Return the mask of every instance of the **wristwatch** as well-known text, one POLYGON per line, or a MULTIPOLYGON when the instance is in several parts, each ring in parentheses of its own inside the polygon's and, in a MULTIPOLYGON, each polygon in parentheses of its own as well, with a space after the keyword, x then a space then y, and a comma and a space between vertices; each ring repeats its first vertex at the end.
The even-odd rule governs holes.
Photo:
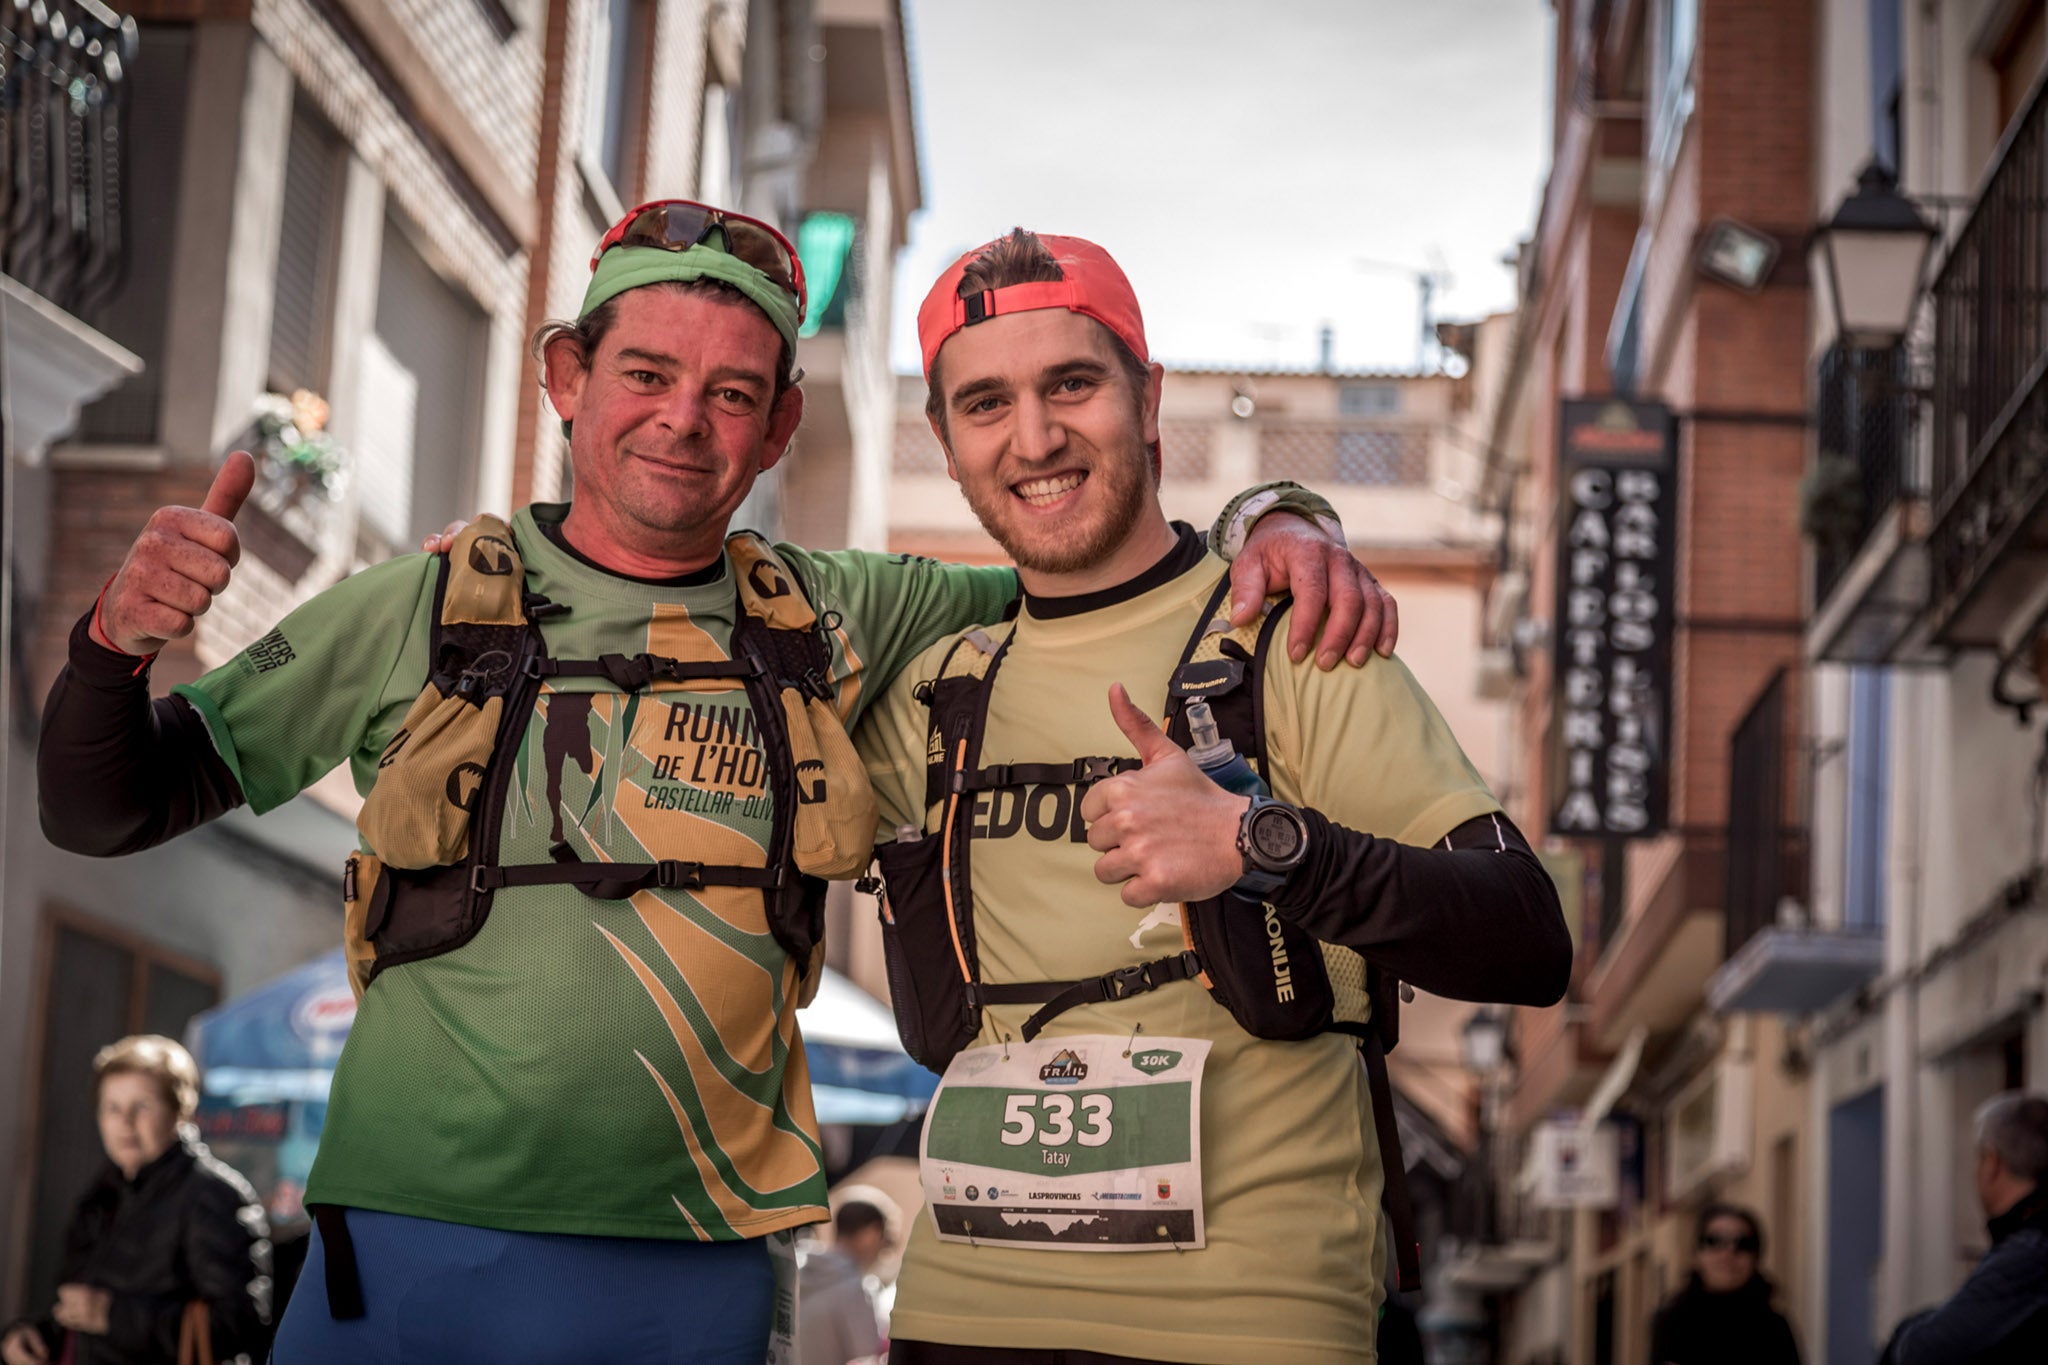
POLYGON ((1253 796, 1240 821, 1236 842, 1245 872, 1233 889, 1249 896, 1261 898, 1271 895, 1306 858, 1309 832, 1302 814, 1292 806, 1264 796, 1253 796))

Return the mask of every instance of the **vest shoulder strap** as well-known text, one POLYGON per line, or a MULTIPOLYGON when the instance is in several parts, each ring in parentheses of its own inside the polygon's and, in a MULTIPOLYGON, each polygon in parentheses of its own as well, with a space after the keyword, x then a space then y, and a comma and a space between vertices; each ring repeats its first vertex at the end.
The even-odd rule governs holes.
POLYGON ((931 711, 928 731, 926 809, 942 804, 950 788, 952 771, 961 764, 960 745, 968 744, 965 765, 976 763, 990 692, 987 681, 1015 631, 1012 624, 973 628, 957 637, 942 658, 936 676, 920 684, 919 695, 931 711))
POLYGON ((734 629, 735 657, 749 652, 763 657, 781 687, 831 703, 832 653, 829 633, 841 624, 837 613, 828 610, 821 616, 814 607, 807 586, 793 564, 759 533, 744 529, 729 536, 725 545, 733 565, 741 612, 734 629))
POLYGON ((817 627, 818 619, 801 576, 764 536, 752 530, 739 530, 730 535, 724 544, 734 567, 740 601, 746 613, 760 619, 772 629, 809 632, 817 627))
POLYGON ((1242 626, 1233 626, 1228 617, 1229 578, 1220 578, 1169 681, 1165 713, 1167 732, 1184 747, 1191 741, 1183 711, 1189 702, 1206 699, 1220 731, 1264 778, 1266 774, 1263 675, 1267 648, 1291 604, 1291 597, 1284 594, 1269 597, 1258 615, 1242 626))

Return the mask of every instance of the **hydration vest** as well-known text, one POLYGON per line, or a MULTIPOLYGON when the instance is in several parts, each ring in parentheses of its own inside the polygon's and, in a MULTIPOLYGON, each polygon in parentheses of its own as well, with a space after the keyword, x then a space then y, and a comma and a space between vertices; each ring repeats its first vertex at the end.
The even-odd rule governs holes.
POLYGON ((794 570, 757 534, 739 531, 726 541, 739 605, 728 656, 680 659, 643 653, 578 660, 550 656, 539 623, 573 609, 525 591, 523 562, 503 521, 486 515, 467 527, 443 560, 437 584, 429 679, 379 759, 378 775, 357 822, 373 853, 351 854, 344 876, 346 952, 358 996, 387 968, 454 951, 481 931, 497 889, 568 884, 599 900, 622 900, 649 888, 749 887, 762 892, 769 930, 801 972, 800 1000, 814 991, 822 957, 824 878, 853 876, 865 865, 877 814, 871 787, 831 702, 829 632, 838 625, 836 614, 816 615, 794 570), (670 859, 644 864, 582 861, 566 840, 552 845, 549 863, 507 866, 499 861, 502 816, 523 735, 544 680, 600 677, 625 694, 659 682, 730 680, 745 689, 763 743, 774 814, 768 848, 760 865, 716 864, 670 859))
MULTIPOLYGON (((1075 809, 1089 784, 1143 765, 1134 757, 1090 756, 1046 762, 981 765, 980 756, 994 679, 1015 633, 973 629, 960 637, 943 658, 937 677, 919 685, 917 696, 930 708, 925 807, 939 810, 939 829, 875 848, 881 876, 862 887, 879 892, 887 969, 898 1029, 912 1057, 938 1073, 978 1034, 982 1010, 989 1004, 1038 1004, 1020 1032, 1030 1041, 1054 1018, 1077 1005, 1125 999, 1180 980, 1197 980, 1246 1032, 1282 1042, 1338 1030, 1357 1037, 1369 1082, 1402 1289, 1418 1288, 1421 1278, 1384 1054, 1398 1044, 1398 1007, 1406 988, 1350 948, 1319 941, 1268 906, 1233 891, 1182 907, 1182 951, 1078 981, 984 983, 975 949, 969 816, 976 793, 1044 784, 1073 784, 1075 809)), ((1266 778, 1263 676, 1267 653, 1291 600, 1271 600, 1261 618, 1241 628, 1228 623, 1226 575, 1212 594, 1168 682, 1164 729, 1184 749, 1191 743, 1186 705, 1206 700, 1222 735, 1266 778)))

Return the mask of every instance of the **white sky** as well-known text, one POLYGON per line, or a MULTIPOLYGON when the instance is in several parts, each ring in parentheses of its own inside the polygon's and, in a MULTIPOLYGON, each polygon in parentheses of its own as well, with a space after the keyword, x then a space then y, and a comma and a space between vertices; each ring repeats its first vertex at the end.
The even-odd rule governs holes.
POLYGON ((1512 305, 1513 273, 1499 261, 1532 226, 1547 157, 1550 7, 1542 0, 927 0, 905 0, 926 200, 898 264, 892 360, 900 371, 916 371, 915 309, 936 277, 958 254, 1015 226, 1096 239, 1121 262, 1139 294, 1155 359, 1185 365, 1310 367, 1316 362, 1319 326, 1333 325, 1340 368, 1410 369, 1415 362, 1419 296, 1411 273, 1356 265, 1363 258, 1415 270, 1438 260, 1453 281, 1434 309, 1437 318, 1476 316, 1512 305))

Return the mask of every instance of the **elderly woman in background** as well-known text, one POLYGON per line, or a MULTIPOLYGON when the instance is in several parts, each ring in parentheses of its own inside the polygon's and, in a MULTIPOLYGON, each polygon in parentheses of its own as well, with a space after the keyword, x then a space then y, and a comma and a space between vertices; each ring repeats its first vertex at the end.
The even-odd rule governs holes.
POLYGON ((183 1346, 199 1341, 208 1364, 247 1353, 260 1359, 268 1340, 270 1249, 265 1212, 246 1179, 212 1157, 189 1124, 198 1103, 198 1072, 191 1054, 169 1038, 150 1035, 125 1038, 101 1050, 94 1060, 98 1125, 108 1162, 85 1194, 67 1230, 57 1298, 46 1318, 15 1324, 0 1341, 4 1365, 174 1365, 183 1346))

